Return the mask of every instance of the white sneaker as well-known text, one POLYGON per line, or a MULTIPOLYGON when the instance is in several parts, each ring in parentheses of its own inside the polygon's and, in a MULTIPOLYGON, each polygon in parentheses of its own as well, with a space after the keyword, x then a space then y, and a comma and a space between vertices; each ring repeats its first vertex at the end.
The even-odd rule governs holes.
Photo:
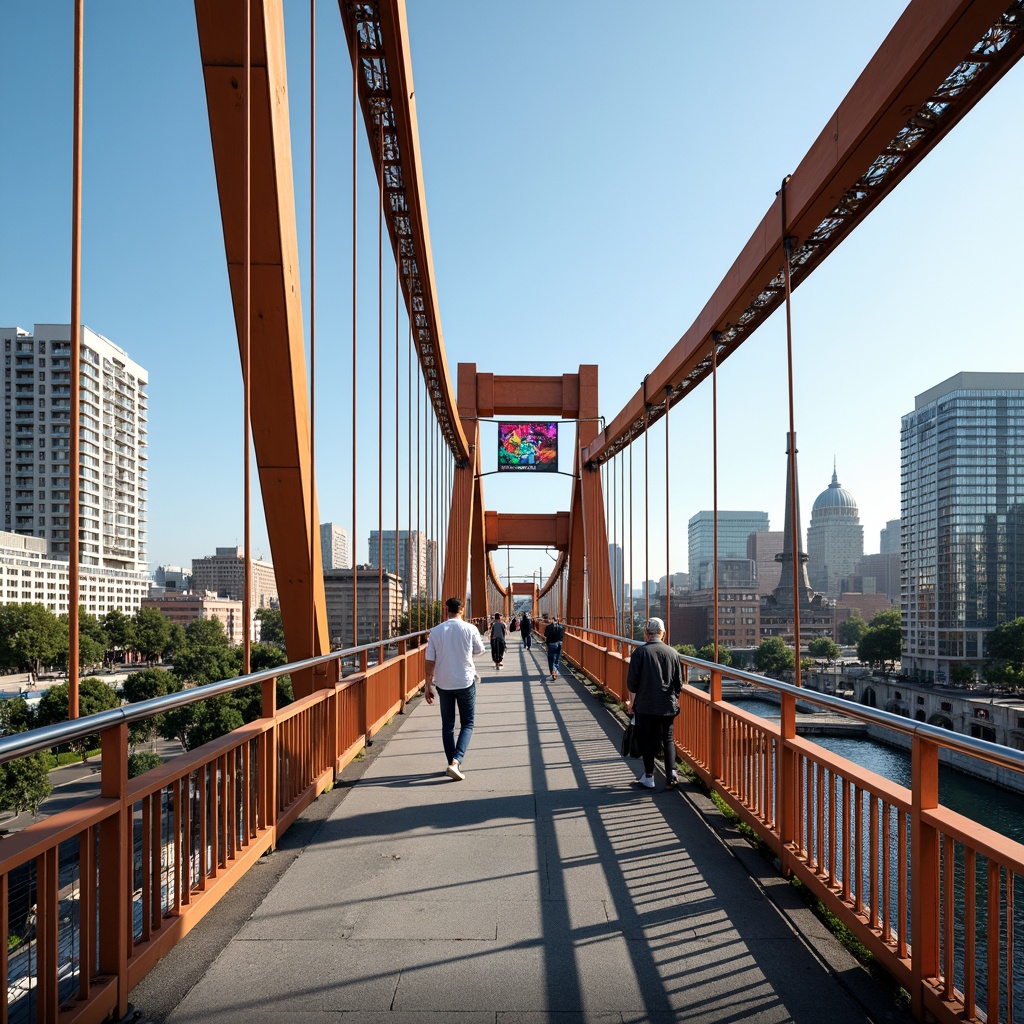
MULTIPOLYGON (((453 760, 449 765, 446 771, 447 775, 454 780, 459 781, 465 781, 465 775, 461 769, 458 761, 453 760)), ((651 787, 654 785, 652 776, 651 787)))
POLYGON ((637 780, 637 785, 650 789, 654 789, 655 785, 654 776, 643 774, 637 780))

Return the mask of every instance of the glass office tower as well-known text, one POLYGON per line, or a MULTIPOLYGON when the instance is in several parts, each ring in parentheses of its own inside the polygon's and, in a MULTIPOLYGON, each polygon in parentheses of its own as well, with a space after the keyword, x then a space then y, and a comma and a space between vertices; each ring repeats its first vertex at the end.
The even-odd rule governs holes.
POLYGON ((901 598, 905 671, 922 678, 945 683, 954 667, 980 667, 985 659, 985 634, 998 624, 1024 615, 1024 373, 962 372, 917 397, 914 411, 901 418, 901 598))

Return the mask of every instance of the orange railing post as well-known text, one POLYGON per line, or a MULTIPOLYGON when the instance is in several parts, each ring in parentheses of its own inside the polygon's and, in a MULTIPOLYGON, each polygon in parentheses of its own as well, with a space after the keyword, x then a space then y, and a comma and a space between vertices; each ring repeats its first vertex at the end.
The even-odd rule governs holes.
POLYGON ((923 821, 923 812, 938 807, 938 745, 915 733, 912 744, 911 870, 911 969, 913 982, 910 994, 912 1014, 918 1019, 924 1019, 924 997, 926 980, 938 976, 938 904, 940 879, 939 864, 939 839, 936 829, 923 821))
MULTIPOLYGON (((722 677, 721 668, 712 668, 709 689, 710 734, 708 755, 709 759, 708 768, 711 778, 717 781, 723 777, 722 729, 723 719, 721 708, 722 696, 722 677)), ((684 664, 684 682, 686 675, 686 668, 684 664)))
POLYGON ((269 721, 269 728, 262 736, 258 746, 259 753, 257 770, 260 823, 265 829, 272 830, 271 850, 276 847, 276 829, 278 806, 278 739, 276 678, 263 681, 262 685, 262 717, 269 721))
POLYGON ((409 669, 409 662, 407 641, 403 639, 398 643, 399 675, 399 696, 400 706, 399 713, 404 715, 407 704, 409 669))
POLYGON ((128 1010, 128 973, 127 969, 132 922, 130 899, 133 864, 132 855, 133 816, 127 800, 128 784, 127 762, 128 742, 128 724, 123 721, 101 733, 101 797, 119 802, 118 812, 100 822, 98 830, 99 856, 99 921, 98 964, 100 973, 117 978, 117 1016, 124 1017, 128 1010))
POLYGON ((776 784, 776 820, 779 833, 780 857, 783 873, 788 879, 792 874, 792 845, 797 835, 797 757, 791 742, 796 736, 796 699, 792 694, 783 692, 781 699, 780 738, 776 784))

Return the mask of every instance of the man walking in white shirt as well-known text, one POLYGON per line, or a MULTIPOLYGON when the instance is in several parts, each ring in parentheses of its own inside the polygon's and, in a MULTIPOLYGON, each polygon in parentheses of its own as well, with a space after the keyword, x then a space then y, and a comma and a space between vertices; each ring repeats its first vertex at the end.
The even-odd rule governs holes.
POLYGON ((474 728, 476 688, 476 675, 473 657, 484 652, 484 644, 479 630, 463 619, 463 601, 457 597, 449 597, 446 602, 447 620, 430 630, 425 657, 425 698, 428 704, 433 704, 436 692, 440 706, 443 748, 448 764, 446 772, 450 778, 461 782, 465 777, 461 767, 474 728), (456 707, 458 708, 460 728, 457 740, 454 731, 456 707))

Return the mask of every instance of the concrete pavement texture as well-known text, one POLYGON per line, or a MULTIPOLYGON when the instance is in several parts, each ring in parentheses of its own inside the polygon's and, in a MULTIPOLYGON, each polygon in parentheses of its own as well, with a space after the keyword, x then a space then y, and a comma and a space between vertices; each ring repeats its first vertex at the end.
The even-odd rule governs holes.
POLYGON ((331 793, 321 796, 264 861, 131 993, 133 1005, 150 1024, 238 1024, 253 1021, 480 1024, 730 1022, 829 1024, 909 1020, 809 911, 787 883, 733 831, 695 785, 649 791, 632 786, 639 764, 620 757, 621 723, 591 689, 564 668, 558 679, 549 679, 542 647, 527 652, 515 636, 499 672, 481 655, 474 731, 461 783, 445 776, 438 708, 417 699, 331 793))

